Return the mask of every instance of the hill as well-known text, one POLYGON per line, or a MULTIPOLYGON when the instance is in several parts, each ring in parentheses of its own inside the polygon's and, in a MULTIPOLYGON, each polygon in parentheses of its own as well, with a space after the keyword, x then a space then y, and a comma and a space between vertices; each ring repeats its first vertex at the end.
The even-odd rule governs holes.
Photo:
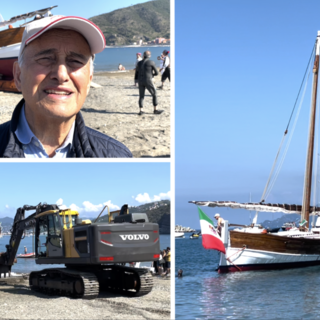
POLYGON ((260 223, 263 227, 268 229, 268 228, 272 229, 273 228, 280 228, 284 223, 291 222, 295 222, 295 223, 297 226, 300 221, 300 215, 296 214, 284 214, 283 216, 275 220, 269 221, 271 220, 265 220, 264 222, 260 223))
POLYGON ((161 37, 168 39, 170 39, 170 0, 156 0, 116 10, 109 13, 103 14, 90 18, 91 21, 98 25, 104 34, 106 39, 107 45, 128 45, 141 39, 145 42, 161 37))
MULTIPOLYGON (((129 207, 129 213, 146 213, 148 216, 150 222, 159 224, 159 228, 160 234, 170 234, 170 200, 163 200, 161 201, 153 202, 138 206, 133 207, 129 207)), ((108 215, 104 215, 98 219, 99 222, 108 222, 108 215)))

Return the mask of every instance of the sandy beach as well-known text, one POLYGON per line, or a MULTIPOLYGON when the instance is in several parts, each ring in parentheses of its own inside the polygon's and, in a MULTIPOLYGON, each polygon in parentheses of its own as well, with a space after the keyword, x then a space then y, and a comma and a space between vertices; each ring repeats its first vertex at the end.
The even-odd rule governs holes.
MULTIPOLYGON (((166 80, 164 90, 157 90, 159 104, 157 109, 165 111, 159 115, 153 115, 152 96, 146 91, 144 107, 145 114, 142 116, 138 116, 139 108, 138 104, 139 96, 138 87, 133 86, 134 70, 123 72, 111 72, 95 73, 92 81, 102 87, 92 88, 81 111, 85 121, 86 125, 110 136, 121 142, 129 148, 135 158, 146 157, 170 157, 170 151, 170 83, 166 80)), ((0 124, 11 119, 12 112, 17 103, 21 100, 23 94, 0 92, 0 124)), ((160 75, 154 78, 156 87, 161 84, 160 75)))
POLYGON ((139 298, 125 297, 109 293, 100 293, 98 298, 92 300, 72 299, 67 297, 49 296, 29 290, 27 275, 18 277, 4 278, 0 279, 0 319, 44 319, 48 320, 55 319, 170 319, 170 278, 164 277, 154 276, 154 286, 152 291, 148 294, 139 298))

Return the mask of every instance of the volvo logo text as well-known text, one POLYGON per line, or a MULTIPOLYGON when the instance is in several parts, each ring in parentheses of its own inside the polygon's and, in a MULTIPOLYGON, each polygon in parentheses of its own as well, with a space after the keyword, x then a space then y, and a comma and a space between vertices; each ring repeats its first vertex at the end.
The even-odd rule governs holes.
POLYGON ((119 236, 123 239, 121 240, 141 240, 145 239, 147 240, 149 239, 149 235, 147 234, 133 234, 135 235, 130 234, 128 235, 121 235, 119 236))

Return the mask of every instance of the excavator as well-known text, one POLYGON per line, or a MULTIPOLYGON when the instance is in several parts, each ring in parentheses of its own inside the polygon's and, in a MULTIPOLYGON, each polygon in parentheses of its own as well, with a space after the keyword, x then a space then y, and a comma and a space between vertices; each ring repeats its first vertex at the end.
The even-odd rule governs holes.
POLYGON ((34 229, 34 237, 35 259, 36 264, 65 264, 59 268, 49 268, 38 271, 32 271, 29 275, 29 283, 31 290, 38 291, 51 295, 69 296, 74 298, 93 299, 97 297, 100 291, 110 291, 130 296, 139 296, 147 294, 152 290, 153 280, 151 275, 146 268, 138 268, 127 266, 126 263, 149 261, 155 261, 159 259, 160 248, 159 239, 159 224, 149 222, 147 214, 143 213, 129 213, 128 204, 123 205, 120 210, 110 212, 109 207, 106 205, 94 221, 79 219, 79 212, 69 209, 61 209, 55 204, 40 203, 35 206, 25 205, 17 210, 12 227, 10 240, 5 252, 0 253, 0 274, 11 273, 20 242, 24 235, 26 230, 34 229), (100 217, 106 207, 108 208, 108 215, 100 217), (26 218, 25 216, 27 211, 35 211, 26 218))

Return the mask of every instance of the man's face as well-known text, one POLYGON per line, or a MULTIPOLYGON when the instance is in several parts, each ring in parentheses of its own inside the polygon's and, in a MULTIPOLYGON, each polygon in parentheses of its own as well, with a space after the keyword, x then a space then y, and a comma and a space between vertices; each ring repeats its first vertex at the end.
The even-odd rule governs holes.
POLYGON ((23 61, 21 69, 16 61, 14 67, 14 73, 15 83, 17 87, 22 93, 26 103, 26 112, 36 117, 52 118, 64 120, 70 119, 78 113, 82 106, 89 91, 92 75, 90 75, 90 62, 91 52, 88 44, 81 34, 72 30, 56 29, 52 29, 42 35, 30 43, 25 49, 23 56, 23 61))

